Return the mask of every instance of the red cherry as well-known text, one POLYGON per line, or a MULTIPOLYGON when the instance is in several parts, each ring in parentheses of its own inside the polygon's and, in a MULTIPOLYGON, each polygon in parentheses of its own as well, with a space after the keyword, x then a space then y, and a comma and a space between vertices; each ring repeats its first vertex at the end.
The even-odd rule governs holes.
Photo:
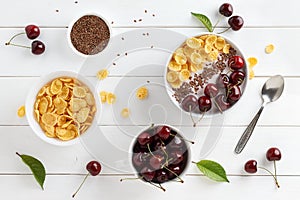
POLYGON ((241 95, 241 91, 239 87, 240 86, 234 85, 228 85, 228 101, 232 104, 233 104, 240 99, 241 95))
POLYGON ((97 161, 90 161, 86 166, 87 171, 93 176, 95 176, 99 174, 101 170, 101 164, 97 161))
POLYGON ((212 98, 216 96, 218 94, 219 90, 217 87, 217 85, 212 83, 208 83, 210 84, 207 84, 204 90, 204 94, 208 97, 212 98))
POLYGON ((232 29, 232 30, 237 31, 241 29, 244 23, 243 18, 239 16, 233 16, 229 18, 228 23, 232 29))
POLYGON ((33 54, 38 55, 42 54, 45 50, 45 46, 44 43, 38 40, 36 40, 32 42, 31 46, 31 50, 33 54))
POLYGON ((146 167, 142 169, 140 173, 140 174, 143 178, 144 180, 149 182, 152 181, 155 176, 155 171, 152 170, 146 167))
POLYGON ((257 161, 255 160, 250 160, 246 162, 244 168, 245 171, 249 173, 256 173, 257 171, 257 161))
POLYGON ((149 163, 151 167, 155 170, 160 169, 163 164, 164 157, 159 154, 152 154, 154 155, 150 158, 149 163))
POLYGON ((162 126, 157 128, 157 133, 159 137, 163 140, 167 140, 169 137, 171 133, 171 128, 167 126, 162 126))
POLYGON ((227 110, 230 106, 230 104, 227 100, 225 95, 223 94, 219 94, 221 95, 218 95, 215 99, 216 102, 218 107, 222 110, 220 111, 224 111, 227 110))
POLYGON ((230 82, 234 85, 241 85, 243 82, 245 78, 245 73, 241 71, 235 71, 231 73, 230 78, 230 82))
POLYGON ((141 145, 145 145, 150 143, 152 139, 151 135, 147 132, 145 132, 141 133, 138 137, 138 141, 140 144, 141 145))
POLYGON ((183 109, 184 110, 188 112, 191 112, 196 109, 198 105, 198 101, 196 96, 194 95, 188 95, 185 97, 184 98, 181 103, 181 105, 183 109))
POLYGON ((219 89, 226 88, 230 81, 230 79, 227 74, 220 74, 218 78, 217 79, 216 83, 219 89))
POLYGON ((40 34, 40 30, 38 26, 34 25, 29 25, 25 27, 25 31, 28 38, 31 39, 36 39, 40 34))
POLYGON ((266 158, 270 161, 279 161, 281 158, 281 153, 279 149, 275 147, 273 147, 269 149, 268 150, 266 154, 266 158))
POLYGON ((212 106, 211 101, 211 99, 209 97, 205 96, 201 96, 200 98, 199 96, 198 102, 199 106, 199 110, 202 112, 206 112, 210 110, 212 106))
POLYGON ((242 57, 238 56, 232 56, 228 61, 228 66, 233 70, 238 70, 243 68, 244 66, 244 61, 242 57))
POLYGON ((221 5, 219 9, 219 13, 226 17, 227 17, 231 16, 233 12, 233 8, 231 4, 227 3, 225 3, 221 5))

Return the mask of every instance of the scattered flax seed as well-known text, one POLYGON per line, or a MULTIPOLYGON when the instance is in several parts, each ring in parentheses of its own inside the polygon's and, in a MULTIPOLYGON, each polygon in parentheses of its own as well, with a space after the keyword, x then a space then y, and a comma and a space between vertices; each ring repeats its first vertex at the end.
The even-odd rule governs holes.
POLYGON ((116 64, 117 63, 113 63, 114 67, 116 64))
POLYGON ((125 38, 123 37, 120 39, 125 40, 125 38))
POLYGON ((150 48, 154 48, 153 44, 150 48))
POLYGON ((111 24, 114 24, 114 21, 112 21, 111 24))
POLYGON ((147 10, 144 10, 145 13, 147 13, 147 10))
POLYGON ((141 19, 137 20, 140 22, 143 20, 141 19))
POLYGON ((265 52, 268 54, 272 53, 274 51, 275 47, 273 44, 270 44, 265 47, 265 52))
POLYGON ((56 11, 57 12, 59 12, 58 8, 56 11))
POLYGON ((25 110, 25 106, 24 105, 22 106, 18 109, 17 115, 20 117, 24 117, 26 113, 25 110))
POLYGON ((148 81, 147 79, 147 83, 150 83, 149 79, 148 81))
POLYGON ((148 36, 151 34, 147 33, 145 34, 148 36))
POLYGON ((117 56, 120 56, 120 54, 117 54, 117 56))
POLYGON ((155 14, 152 14, 153 17, 155 17, 155 14))
POLYGON ((126 52, 125 55, 126 56, 129 54, 126 52))
POLYGON ((73 2, 76 4, 79 2, 77 1, 73 2))
POLYGON ((136 21, 138 20, 134 20, 134 23, 138 22, 136 21))
POLYGON ((141 35, 146 36, 146 34, 144 33, 141 35))

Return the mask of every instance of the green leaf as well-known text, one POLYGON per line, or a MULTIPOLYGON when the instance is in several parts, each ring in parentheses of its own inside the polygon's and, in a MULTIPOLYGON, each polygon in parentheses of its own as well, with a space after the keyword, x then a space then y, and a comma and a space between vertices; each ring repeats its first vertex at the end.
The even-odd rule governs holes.
POLYGON ((200 21, 201 21, 204 26, 206 27, 209 32, 213 32, 213 27, 211 22, 209 18, 206 16, 202 14, 196 13, 191 12, 191 14, 195 17, 200 21))
POLYGON ((209 160, 202 160, 196 163, 195 163, 199 169, 204 175, 213 180, 219 182, 229 182, 229 180, 227 178, 226 173, 224 169, 219 163, 209 160))
POLYGON ((29 167, 33 174, 36 180, 39 184, 43 190, 45 190, 44 189, 43 185, 45 180, 46 174, 46 173, 45 169, 43 165, 40 161, 35 158, 31 156, 22 154, 22 155, 17 152, 16 153, 20 158, 21 156, 22 161, 29 167))

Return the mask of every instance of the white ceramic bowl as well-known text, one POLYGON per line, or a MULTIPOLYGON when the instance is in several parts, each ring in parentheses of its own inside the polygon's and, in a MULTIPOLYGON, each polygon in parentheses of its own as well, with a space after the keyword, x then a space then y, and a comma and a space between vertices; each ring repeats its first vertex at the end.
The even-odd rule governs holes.
MULTIPOLYGON (((184 169, 180 175, 178 176, 183 179, 185 179, 182 177, 184 177, 187 171, 189 166, 190 166, 191 160, 191 153, 190 144, 184 140, 185 138, 180 130, 170 125, 166 124, 155 124, 153 127, 154 128, 162 126, 166 126, 170 127, 170 128, 178 133, 183 139, 183 140, 182 140, 185 144, 187 148, 186 150, 188 153, 188 155, 186 165, 184 169)), ((152 127, 146 127, 148 128, 143 129, 133 140, 130 146, 129 153, 129 162, 133 171, 137 174, 139 173, 134 166, 132 162, 132 158, 135 153, 133 151, 134 144, 135 144, 139 135, 147 130, 152 127)), ((161 184, 168 184, 174 182, 170 180, 163 183, 161 184)), ((144 181, 141 179, 143 183, 149 184, 145 181, 144 181)), ((174 180, 177 178, 173 179, 174 180)))
POLYGON ((100 54, 105 50, 110 43, 110 40, 112 36, 112 29, 110 23, 103 17, 101 15, 94 12, 90 12, 83 14, 75 18, 69 25, 67 31, 67 37, 68 43, 71 49, 78 55, 86 58, 89 57, 94 57, 100 54), (103 20, 106 24, 109 30, 110 34, 110 38, 106 47, 100 52, 92 55, 83 54, 83 53, 78 51, 74 46, 71 40, 71 31, 73 27, 73 26, 81 17, 91 15, 96 16, 103 20))
MULTIPOLYGON (((241 86, 240 87, 242 94, 240 99, 233 105, 227 109, 222 112, 223 114, 225 113, 233 107, 237 106, 242 98, 243 98, 245 92, 249 77, 248 67, 247 66, 247 62, 243 52, 242 51, 238 46, 238 45, 228 38, 222 35, 208 32, 206 32, 193 37, 198 37, 202 35, 214 35, 219 36, 224 38, 226 42, 230 44, 237 52, 237 55, 241 56, 244 60, 244 66, 243 70, 245 74, 245 78, 241 86)), ((168 65, 172 58, 173 54, 174 53, 172 53, 167 61, 164 73, 164 80, 166 88, 166 90, 171 100, 177 108, 188 115, 190 115, 190 113, 181 108, 180 104, 176 101, 174 97, 172 96, 174 93, 171 87, 166 78, 166 77, 168 70, 168 65)), ((214 108, 214 103, 212 99, 212 109, 203 115, 202 113, 198 113, 192 112, 191 114, 195 117, 210 117, 221 114, 221 112, 216 108, 214 108)), ((181 41, 183 42, 177 48, 181 46, 185 41, 181 41)), ((211 83, 214 83, 215 79, 214 80, 213 78, 211 83)), ((201 89, 199 90, 205 90, 203 89, 199 88, 201 89)))
POLYGON ((36 135, 40 138, 46 142, 54 145, 63 146, 68 146, 73 145, 79 143, 81 138, 79 137, 86 137, 86 135, 88 135, 90 131, 92 131, 96 129, 100 111, 101 109, 101 105, 98 96, 95 95, 95 91, 93 86, 92 85, 86 78, 79 74, 75 72, 71 71, 58 71, 46 75, 40 78, 39 82, 35 85, 32 88, 29 92, 26 101, 26 116, 30 126, 33 130, 36 135), (39 91, 43 86, 51 81, 56 78, 61 77, 66 77, 66 76, 75 78, 77 79, 86 85, 94 95, 94 97, 96 104, 97 111, 96 112, 91 126, 83 133, 78 137, 68 141, 63 141, 56 138, 51 138, 46 136, 44 132, 41 128, 39 124, 36 120, 34 114, 34 106, 36 99, 36 97, 39 91))

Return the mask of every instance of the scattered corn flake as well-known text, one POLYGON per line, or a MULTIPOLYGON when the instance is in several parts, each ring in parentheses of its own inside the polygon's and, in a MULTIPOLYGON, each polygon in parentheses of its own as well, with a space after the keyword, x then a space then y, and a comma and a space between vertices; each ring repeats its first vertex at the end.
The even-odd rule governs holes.
POLYGON ((251 68, 255 66, 258 62, 257 58, 253 57, 249 57, 247 60, 249 64, 250 69, 251 68))
POLYGON ((106 77, 110 74, 109 73, 107 69, 103 69, 99 71, 98 70, 97 77, 99 80, 104 80, 106 78, 108 78, 106 77))
POLYGON ((129 116, 130 113, 128 108, 123 108, 121 112, 121 116, 124 118, 130 117, 129 116))
POLYGON ((114 104, 116 101, 116 95, 112 93, 107 93, 106 100, 107 98, 107 103, 110 104, 114 104))
POLYGON ((101 91, 100 94, 101 102, 104 103, 107 101, 107 92, 105 91, 101 91))
POLYGON ((17 113, 19 117, 24 117, 26 113, 25 110, 25 106, 24 105, 20 107, 19 108, 17 113))
POLYGON ((143 100, 147 98, 148 96, 148 89, 145 87, 140 87, 136 92, 136 96, 139 100, 143 100))
POLYGON ((273 44, 270 44, 265 47, 265 51, 268 55, 269 54, 273 52, 275 48, 273 44))
POLYGON ((254 78, 255 75, 254 72, 253 68, 249 68, 249 78, 250 80, 254 78))

